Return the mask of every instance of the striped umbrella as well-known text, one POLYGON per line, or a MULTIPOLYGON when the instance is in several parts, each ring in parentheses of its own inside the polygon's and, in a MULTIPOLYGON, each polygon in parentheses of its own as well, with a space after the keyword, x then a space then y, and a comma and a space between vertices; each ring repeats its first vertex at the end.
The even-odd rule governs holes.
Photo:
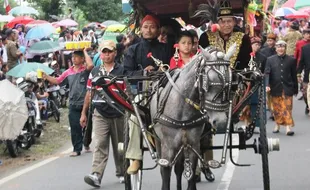
POLYGON ((297 13, 295 12, 297 11, 292 8, 285 7, 277 9, 275 13, 275 17, 283 17, 287 15, 293 14, 297 13))

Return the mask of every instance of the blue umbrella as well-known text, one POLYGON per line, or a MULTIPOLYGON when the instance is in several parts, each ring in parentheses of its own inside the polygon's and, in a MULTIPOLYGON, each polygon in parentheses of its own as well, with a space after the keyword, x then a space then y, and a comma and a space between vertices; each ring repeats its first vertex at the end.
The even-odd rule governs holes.
POLYGON ((276 10, 275 15, 277 17, 283 17, 287 15, 294 14, 297 12, 297 11, 292 8, 284 7, 282 8, 280 8, 276 10))
POLYGON ((30 63, 26 63, 20 64, 16 66, 7 73, 6 73, 8 76, 12 76, 17 78, 20 77, 25 77, 27 73, 32 72, 37 72, 38 69, 42 70, 44 73, 51 74, 55 71, 45 65, 41 63, 32 62, 30 63))
POLYGON ((39 39, 50 36, 52 34, 57 30, 52 26, 52 25, 48 23, 49 24, 45 24, 39 25, 34 27, 28 31, 25 38, 28 40, 35 39, 39 39))
POLYGON ((12 15, 28 15, 32 14, 37 15, 40 13, 38 11, 31 7, 25 6, 19 6, 15 7, 9 11, 9 14, 12 15))

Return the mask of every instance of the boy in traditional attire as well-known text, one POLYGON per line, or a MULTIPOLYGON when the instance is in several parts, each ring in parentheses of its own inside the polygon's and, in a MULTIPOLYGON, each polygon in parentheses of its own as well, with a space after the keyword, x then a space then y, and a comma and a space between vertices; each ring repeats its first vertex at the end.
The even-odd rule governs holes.
POLYGON ((297 95, 298 91, 298 87, 296 67, 296 59, 290 56, 286 55, 286 42, 280 39, 276 44, 276 49, 277 55, 271 56, 267 60, 265 71, 266 89, 267 92, 270 92, 271 96, 271 100, 273 104, 273 108, 276 125, 273 131, 274 133, 278 133, 281 125, 286 127, 286 135, 291 136, 295 134, 291 129, 294 125, 292 113, 293 99, 293 95, 297 95))

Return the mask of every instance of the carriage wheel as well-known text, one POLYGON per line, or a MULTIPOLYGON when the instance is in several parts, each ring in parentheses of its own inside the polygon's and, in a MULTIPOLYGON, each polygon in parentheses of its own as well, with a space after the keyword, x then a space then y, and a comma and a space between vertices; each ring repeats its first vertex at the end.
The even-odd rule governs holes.
MULTIPOLYGON (((125 186, 125 190, 141 190, 142 186, 142 170, 140 169, 137 174, 133 175, 131 175, 127 174, 127 169, 130 165, 130 160, 126 158, 126 151, 128 147, 129 141, 129 122, 130 114, 126 114, 125 122, 124 127, 124 145, 123 149, 124 151, 123 155, 124 163, 123 161, 124 169, 124 174, 125 186)), ((143 166, 143 161, 141 161, 140 166, 141 169, 143 166)))
POLYGON ((260 111, 260 128, 259 147, 262 160, 262 170, 263 174, 264 190, 270 190, 270 181, 269 170, 268 155, 269 151, 268 148, 268 144, 266 132, 266 125, 264 117, 264 111, 265 107, 264 103, 262 103, 260 111))

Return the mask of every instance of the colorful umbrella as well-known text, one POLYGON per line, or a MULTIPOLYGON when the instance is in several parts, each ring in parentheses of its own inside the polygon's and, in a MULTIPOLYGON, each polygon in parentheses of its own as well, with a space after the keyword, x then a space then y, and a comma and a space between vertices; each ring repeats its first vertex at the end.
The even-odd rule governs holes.
POLYGON ((92 22, 88 24, 84 27, 96 27, 94 28, 102 27, 101 23, 97 22, 92 22))
POLYGON ((16 66, 7 73, 7 75, 12 76, 17 78, 20 77, 25 77, 27 73, 32 72, 37 72, 38 68, 39 69, 48 74, 51 74, 55 71, 50 68, 46 66, 41 63, 32 62, 30 63, 26 63, 20 64, 16 66))
POLYGON ((40 25, 50 23, 48 21, 42 20, 37 20, 33 21, 27 24, 26 26, 32 28, 32 27, 40 25))
POLYGON ((113 24, 115 25, 111 25, 107 27, 106 31, 113 32, 121 32, 125 30, 126 29, 126 25, 120 24, 113 24))
POLYGON ((297 11, 292 8, 285 7, 277 9, 275 13, 275 17, 283 17, 287 15, 297 13, 295 12, 297 11))
POLYGON ((32 39, 40 39, 44 37, 48 37, 49 36, 57 30, 52 26, 52 25, 48 23, 49 24, 44 24, 34 27, 28 31, 25 37, 25 39, 31 40, 32 39))
POLYGON ((58 22, 58 26, 64 26, 68 27, 72 26, 76 26, 79 24, 73 20, 70 19, 66 19, 58 22))
POLYGON ((60 45, 59 42, 55 42, 47 40, 45 41, 41 41, 34 44, 29 48, 28 52, 30 53, 37 54, 41 54, 53 52, 58 51, 64 49, 64 46, 60 45))
POLYGON ((39 15, 39 12, 35 9, 31 7, 25 6, 18 6, 16 7, 15 7, 9 11, 9 14, 12 15, 29 15, 33 14, 35 15, 39 15))
POLYGON ((11 15, 0 15, 0 22, 8 22, 12 21, 15 17, 11 15))
POLYGON ((309 14, 299 11, 295 12, 297 13, 287 15, 284 17, 291 19, 295 19, 308 18, 309 16, 309 14))
POLYGON ((120 24, 122 24, 117 21, 113 20, 108 20, 103 22, 100 24, 104 27, 107 27, 111 25, 120 24))
POLYGON ((299 10, 300 8, 309 7, 310 5, 310 1, 308 0, 296 0, 296 2, 294 6, 295 9, 299 10))
POLYGON ((34 19, 28 16, 21 16, 17 17, 10 21, 7 25, 8 27, 12 28, 17 24, 21 24, 25 25, 29 23, 30 22, 34 21, 34 19))

